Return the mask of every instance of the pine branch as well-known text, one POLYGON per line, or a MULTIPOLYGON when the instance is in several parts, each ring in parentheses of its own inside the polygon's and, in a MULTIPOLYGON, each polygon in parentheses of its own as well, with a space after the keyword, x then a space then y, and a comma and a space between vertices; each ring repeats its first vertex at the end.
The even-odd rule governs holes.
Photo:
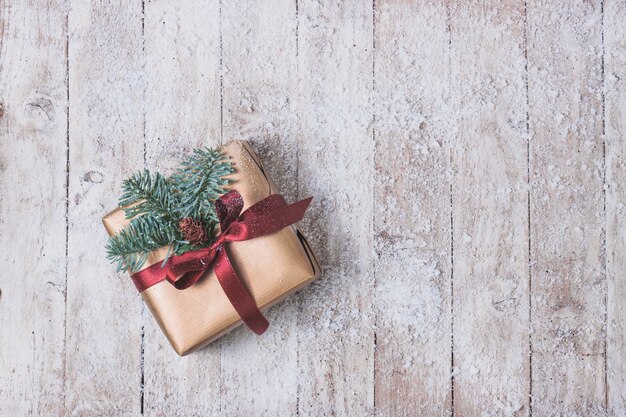
POLYGON ((234 172, 232 165, 221 153, 212 149, 205 148, 203 149, 195 149, 192 155, 182 162, 181 166, 171 178, 173 188, 179 197, 178 210, 181 217, 191 217, 209 223, 218 221, 214 209, 214 201, 222 195, 230 181, 224 177, 234 172))
POLYGON ((138 172, 123 182, 123 193, 118 204, 124 208, 126 218, 130 219, 136 216, 146 214, 156 217, 161 217, 167 220, 176 218, 176 208, 177 204, 176 197, 167 179, 160 173, 151 174, 147 169, 142 172, 138 172))
POLYGON ((158 219, 148 215, 143 215, 132 219, 128 226, 127 226, 117 234, 109 238, 106 246, 107 258, 112 262, 118 262, 118 270, 123 270, 132 272, 136 272, 145 262, 149 253, 162 247, 170 245, 178 240, 182 239, 176 223, 172 221, 164 222, 158 219))
POLYGON ((196 150, 169 179, 158 173, 153 174, 146 170, 135 174, 123 182, 123 193, 118 204, 124 209, 126 218, 131 220, 128 226, 114 236, 110 237, 106 247, 107 257, 111 262, 117 262, 119 270, 135 272, 145 263, 150 252, 166 246, 170 247, 168 254, 180 254, 203 247, 211 243, 210 239, 199 246, 186 241, 178 222, 187 217, 202 222, 209 236, 213 236, 218 222, 214 210, 214 201, 222 195, 230 181, 224 177, 234 172, 231 162, 216 150, 206 148, 196 150))

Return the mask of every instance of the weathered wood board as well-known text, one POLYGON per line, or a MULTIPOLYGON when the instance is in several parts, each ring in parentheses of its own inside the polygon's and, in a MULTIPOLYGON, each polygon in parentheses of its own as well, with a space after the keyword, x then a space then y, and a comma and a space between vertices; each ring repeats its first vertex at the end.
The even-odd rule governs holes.
POLYGON ((375 11, 374 100, 375 169, 376 173, 374 204, 375 259, 376 348, 375 361, 375 402, 377 414, 383 416, 412 415, 449 416, 452 409, 452 299, 451 265, 452 261, 450 154, 453 126, 448 117, 450 93, 450 36, 446 4, 384 2, 377 2, 375 11), (380 116, 391 113, 395 115, 393 119, 380 116))
MULTIPOLYGON (((250 141, 257 150, 264 163, 271 178, 276 179, 282 192, 289 201, 296 201, 298 187, 298 132, 295 120, 297 84, 296 59, 296 4, 290 1, 274 0, 260 4, 256 1, 226 2, 222 4, 222 43, 224 51, 229 50, 223 56, 223 141, 241 139, 250 141)), ((222 365, 220 379, 224 388, 221 398, 223 415, 249 415, 262 414, 266 416, 297 415, 298 393, 297 373, 292 372, 298 368, 298 297, 295 296, 269 310, 267 316, 272 325, 261 338, 249 331, 237 331, 221 340, 222 365), (245 391, 229 389, 230 385, 245 387, 245 391)))
POLYGON ((66 288, 68 275, 67 236, 67 93, 67 18, 62 2, 48 2, 44 7, 36 8, 2 3, 0 7, 0 254, 3 272, 0 282, 0 415, 15 416, 22 415, 63 414, 67 389, 66 376, 66 288), (47 22, 38 27, 33 22, 47 22))
POLYGON ((452 167, 453 293, 454 414, 462 416, 505 415, 526 416, 530 414, 529 279, 528 174, 528 139, 525 58, 524 1, 510 1, 505 8, 489 3, 478 5, 470 2, 454 5, 450 11, 451 49, 451 77, 450 88, 453 113, 454 140, 451 152, 452 167))
POLYGON ((104 280, 98 278, 109 265, 103 257, 93 255, 101 252, 106 239, 102 234, 101 215, 114 201, 111 197, 120 187, 123 177, 132 173, 143 164, 143 95, 142 10, 140 4, 92 4, 85 2, 74 2, 67 6, 69 99, 67 169, 68 180, 66 324, 65 371, 65 412, 58 415, 96 416, 105 414, 136 415, 142 410, 141 363, 141 302, 133 292, 127 276, 111 269, 104 280))
POLYGON ((304 229, 320 260, 323 276, 302 292, 299 326, 298 367, 292 370, 298 374, 298 411, 300 415, 371 415, 374 410, 374 344, 375 340, 373 298, 373 232, 372 216, 374 180, 373 152, 374 144, 372 128, 373 110, 371 99, 373 88, 373 16, 371 4, 357 1, 335 2, 298 2, 298 74, 300 81, 296 99, 301 133, 298 166, 299 195, 314 195, 316 202, 304 222, 304 229))
MULTIPOLYGON (((145 167, 171 173, 179 159, 197 146, 216 146, 220 144, 221 124, 220 23, 219 2, 187 1, 179 4, 168 1, 152 1, 144 3, 144 51, 145 67, 153 69, 145 72, 145 131, 145 167)), ((141 315, 144 332, 143 350, 144 416, 194 415, 205 416, 221 416, 220 390, 222 386, 220 378, 220 352, 218 343, 193 355, 180 358, 174 352, 147 309, 141 315)))
POLYGON ((128 2, 29 2, 8 0, 0 5, 0 255, 6 272, 0 278, 0 417, 54 415, 201 416, 626 416, 626 196, 626 3, 622 0, 560 2, 511 0, 500 2, 397 0, 356 1, 270 0, 259 2, 133 0, 128 2), (324 272, 317 282, 267 312, 272 327, 260 338, 242 327, 202 350, 182 359, 175 354, 128 279, 104 259, 105 234, 99 218, 116 204, 122 179, 143 167, 169 172, 196 145, 216 146, 232 139, 250 140, 288 200, 316 196, 302 227, 319 258, 324 272))
POLYGON ((603 32, 603 71, 602 75, 604 100, 603 125, 605 140, 605 179, 604 183, 606 211, 605 218, 606 231, 605 240, 607 302, 606 333, 606 388, 608 415, 626 416, 626 327, 626 235, 626 41, 626 1, 609 1, 604 4, 602 20, 603 32))
POLYGON ((600 3, 577 2, 571 5, 531 1, 528 5, 528 65, 530 144, 530 180, 531 278, 532 409, 534 415, 549 415, 557 410, 566 415, 602 415, 606 407, 607 372, 606 365, 606 311, 605 218, 603 108, 602 43, 602 7, 600 3))

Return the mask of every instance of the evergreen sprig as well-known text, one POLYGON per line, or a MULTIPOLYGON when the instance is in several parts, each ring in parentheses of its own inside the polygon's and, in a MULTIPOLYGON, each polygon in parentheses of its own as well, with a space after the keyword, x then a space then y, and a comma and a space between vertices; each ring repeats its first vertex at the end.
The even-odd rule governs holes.
MULTIPOLYGON (((168 253, 181 254, 201 247, 186 241, 179 227, 179 221, 188 216, 202 222, 209 236, 213 236, 218 223, 214 210, 214 201, 222 195, 230 180, 224 177, 234 172, 231 162, 217 150, 205 148, 194 150, 192 155, 183 161, 180 168, 169 178, 146 170, 138 172, 123 182, 123 193, 119 201, 127 219, 131 219, 129 224, 117 234, 109 238, 106 246, 107 258, 118 265, 118 270, 136 272, 145 263, 150 252, 165 246, 170 246, 168 253)), ((202 246, 207 246, 212 242, 208 241, 202 246)))
POLYGON ((167 219, 172 219, 176 217, 177 198, 170 182, 162 174, 158 173, 153 174, 147 169, 133 175, 124 181, 122 186, 123 192, 118 204, 123 208, 128 219, 144 214, 167 219))
POLYGON ((106 248, 107 250, 107 258, 112 262, 117 262, 118 266, 118 270, 127 270, 133 272, 137 271, 145 262, 149 253, 162 247, 170 245, 174 242, 182 240, 182 236, 178 230, 177 225, 171 221, 167 222, 159 221, 159 218, 148 215, 143 215, 132 219, 130 223, 117 234, 109 238, 106 248))
POLYGON ((171 177, 174 189, 180 199, 178 209, 182 217, 190 217, 207 222, 218 222, 214 209, 214 202, 223 192, 224 188, 231 182, 225 177, 233 172, 232 164, 219 152, 213 149, 194 149, 193 154, 182 162, 181 166, 171 177))

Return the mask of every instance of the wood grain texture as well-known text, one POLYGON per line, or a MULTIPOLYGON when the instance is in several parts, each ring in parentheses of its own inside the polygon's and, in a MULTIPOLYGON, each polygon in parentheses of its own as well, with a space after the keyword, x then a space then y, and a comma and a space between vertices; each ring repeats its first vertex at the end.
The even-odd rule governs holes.
POLYGON ((449 172, 450 122, 447 115, 450 73, 450 55, 447 7, 445 3, 381 1, 376 3, 374 75, 375 92, 376 184, 373 215, 376 244, 375 272, 377 317, 376 324, 375 402, 377 416, 449 416, 451 412, 451 387, 452 357, 451 342, 451 220, 449 172))
MULTIPOLYGON (((256 1, 226 2, 222 4, 223 89, 223 140, 243 139, 251 142, 280 190, 289 202, 296 201, 298 186, 297 156, 298 152, 298 132, 296 125, 297 64, 296 3, 290 0, 271 0, 260 4, 256 1)), ((270 324, 269 330, 260 337, 242 326, 223 339, 222 344, 222 411, 224 415, 274 416, 297 415, 298 399, 298 296, 293 296, 265 312, 270 324), (229 387, 246 387, 244 391, 229 387)))
POLYGON ((316 198, 303 223, 309 240, 321 263, 323 276, 302 292, 302 309, 299 322, 300 329, 298 378, 300 387, 298 410, 301 415, 350 415, 367 416, 373 413, 374 342, 372 297, 373 281, 373 233, 372 218, 374 165, 373 160, 374 144, 372 130, 373 108, 371 104, 373 52, 373 16, 371 4, 359 1, 335 2, 300 1, 298 11, 298 70, 300 79, 298 109, 302 131, 299 168, 300 196, 312 195, 316 198))
POLYGON ((465 2, 453 5, 450 12, 452 85, 452 104, 455 114, 455 140, 452 151, 453 178, 452 189, 453 232, 454 388, 455 415, 464 416, 500 415, 529 416, 529 311, 527 147, 524 29, 524 2, 507 2, 506 7, 497 4, 465 2))
POLYGON ((68 273, 67 288, 67 345, 65 373, 67 390, 66 415, 94 416, 109 415, 138 415, 141 409, 140 349, 142 304, 126 274, 116 274, 102 254, 106 239, 100 219, 116 202, 122 180, 143 165, 143 69, 141 27, 141 5, 122 3, 103 4, 76 1, 70 5, 69 14, 69 181, 68 273))
POLYGON ((626 297, 626 210, 626 41, 626 1, 607 1, 604 5, 603 15, 604 53, 604 66, 603 77, 604 83, 605 105, 606 176, 605 180, 606 200, 606 265, 607 291, 607 350, 606 354, 607 384, 607 407, 610 416, 626 416, 626 345, 626 311, 624 304, 626 297))
MULTIPOLYGON (((153 1, 145 3, 144 31, 146 68, 145 115, 145 164, 148 168, 170 173, 176 166, 178 161, 197 146, 219 146, 221 130, 220 40, 220 6, 218 0, 206 2, 194 1, 178 3, 166 1, 153 1)), ((192 355, 180 358, 173 350, 147 308, 143 315, 145 327, 144 354, 144 415, 149 416, 170 416, 185 415, 222 416, 220 393, 223 386, 220 371, 221 355, 219 342, 192 355)))
POLYGON ((606 408, 605 341, 606 287, 604 257, 604 218, 602 108, 602 12, 600 2, 568 2, 564 4, 531 0, 528 4, 528 72, 529 92, 531 208, 532 341, 533 415, 540 416, 564 415, 602 415, 606 408))
POLYGON ((626 417, 625 212, 626 196, 626 4, 623 0, 587 1, 508 0, 499 2, 267 0, 260 2, 134 0, 130 2, 16 2, 0 2, 0 255, 5 272, 0 278, 0 416, 243 416, 561 416, 626 417), (104 259, 105 234, 99 218, 116 204, 122 179, 144 167, 167 172, 196 145, 214 146, 232 139, 250 139, 288 200, 316 196, 302 226, 324 269, 319 281, 267 312, 272 327, 260 338, 242 327, 200 351, 181 359, 174 353, 128 279, 104 259))
POLYGON ((66 267, 65 260, 66 222, 66 162, 67 85, 65 59, 67 30, 64 8, 60 2, 49 2, 41 7, 11 1, 0 4, 0 246, 0 261, 4 268, 0 280, 0 416, 52 415, 61 416, 65 414, 64 398, 65 298, 66 267))

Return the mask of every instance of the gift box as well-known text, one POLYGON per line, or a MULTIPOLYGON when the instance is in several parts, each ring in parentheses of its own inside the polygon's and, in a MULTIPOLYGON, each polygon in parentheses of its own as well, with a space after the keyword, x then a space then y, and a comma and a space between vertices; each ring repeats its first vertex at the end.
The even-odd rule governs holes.
MULTIPOLYGON (((215 262, 202 272, 198 281, 179 290, 171 280, 165 279, 144 288, 135 281, 145 302, 178 355, 186 355, 204 346, 243 323, 240 313, 247 307, 237 300, 237 291, 249 294, 258 308, 262 311, 314 280, 320 274, 320 267, 306 239, 293 224, 272 233, 239 241, 229 241, 220 248, 227 252, 229 265, 238 279, 226 284, 216 277, 215 262), (234 283, 235 289, 224 287, 234 283)), ((237 191, 243 201, 243 217, 263 204, 275 204, 278 191, 274 183, 269 177, 260 160, 247 142, 236 141, 221 147, 220 152, 230 158, 234 172, 227 177, 232 181, 227 187, 237 191)), ((130 223, 122 209, 118 208, 104 216, 103 222, 109 235, 115 235, 130 223)), ((158 272, 168 255, 168 248, 164 247, 150 253, 140 270, 145 274, 151 269, 158 272)), ((197 263, 205 264, 201 258, 197 263)))

